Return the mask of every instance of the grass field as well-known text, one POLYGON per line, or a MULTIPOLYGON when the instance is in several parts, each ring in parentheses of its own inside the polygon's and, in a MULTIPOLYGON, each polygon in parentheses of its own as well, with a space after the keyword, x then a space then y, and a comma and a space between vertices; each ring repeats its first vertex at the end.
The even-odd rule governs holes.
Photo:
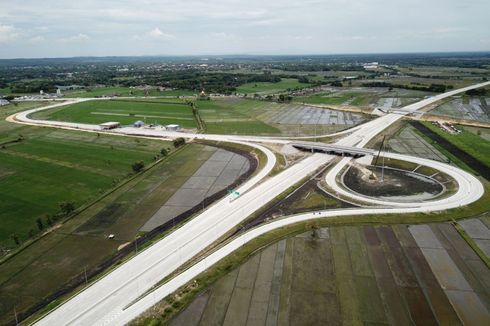
MULTIPOLYGON (((366 118, 352 113, 332 113, 332 122, 325 121, 319 122, 319 113, 324 113, 321 108, 309 108, 297 103, 279 103, 231 97, 210 100, 194 101, 195 105, 204 124, 204 132, 216 134, 260 135, 276 135, 281 134, 290 136, 323 134, 348 128, 366 118), (317 118, 312 118, 313 114, 317 118), (289 115, 291 119, 286 119, 289 115)), ((146 120, 146 124, 178 124, 186 128, 198 128, 190 106, 177 99, 122 99, 120 100, 97 100, 79 103, 35 113, 33 117, 37 119, 42 119, 97 124, 109 121, 117 121, 124 125, 130 125, 139 120, 146 120)))
MULTIPOLYGON (((117 251, 118 247, 133 240, 142 226, 188 179, 205 162, 212 152, 207 151, 203 145, 189 144, 182 149, 176 152, 150 170, 139 175, 105 197, 90 206, 69 220, 60 227, 0 264, 0 317, 0 325, 4 322, 14 307, 20 312, 32 305, 61 287, 75 277, 81 276, 85 268, 89 274, 92 269, 117 251), (106 236, 111 233, 116 235, 116 239, 108 240, 106 236), (37 284, 40 279, 43 284, 37 284)), ((121 137, 116 139, 123 143, 133 138, 121 137)), ((50 180, 40 180, 46 183, 45 188, 50 190, 50 180)), ((57 193, 52 194, 59 196, 66 187, 61 186, 57 193)), ((86 182, 78 177, 77 182, 86 182)))
POLYGON ((271 94, 278 93, 299 88, 305 88, 311 85, 307 83, 301 83, 296 79, 283 79, 277 83, 265 82, 249 83, 242 85, 237 88, 237 93, 248 94, 255 94, 255 93, 264 95, 265 94, 271 94))
POLYGON ((136 161, 142 160, 147 164, 151 163, 163 147, 174 148, 167 142, 101 135, 90 133, 73 132, 13 124, 5 121, 5 117, 15 112, 42 105, 39 101, 1 107, 0 116, 0 142, 4 144, 0 149, 0 196, 4 199, 0 200, 0 216, 3 222, 0 228, 0 247, 11 247, 15 245, 10 236, 15 233, 21 241, 26 239, 30 231, 38 232, 36 218, 45 218, 46 214, 51 215, 59 212, 59 203, 66 201, 74 202, 77 207, 98 196, 126 177, 132 170, 131 165, 136 161), (12 142, 22 136, 22 141, 12 142))
POLYGON ((211 101, 197 101, 196 104, 200 114, 205 123, 207 133, 232 134, 276 134, 281 132, 278 129, 256 118, 257 113, 254 108, 265 103, 263 102, 248 100, 229 101, 225 100, 215 100, 211 101))
POLYGON ((206 132, 213 133, 267 135, 279 134, 291 136, 305 136, 319 134, 324 134, 344 129, 366 118, 359 115, 354 118, 351 113, 346 114, 342 113, 333 113, 332 116, 342 116, 344 121, 333 119, 335 121, 328 123, 322 122, 315 124, 310 121, 313 120, 318 121, 319 115, 317 111, 324 111, 324 109, 316 108, 308 108, 298 103, 280 103, 248 99, 230 98, 212 100, 210 101, 197 101, 196 105, 199 109, 200 114, 206 125, 206 132), (351 120, 350 125, 344 124, 347 119, 351 120), (314 116, 318 118, 311 118, 314 116))
MULTIPOLYGON (((97 124, 109 121, 117 121, 124 125, 130 125, 138 120, 144 120, 148 123, 169 124, 178 124, 186 128, 197 128, 191 107, 183 102, 179 104, 179 100, 161 99, 142 99, 140 100, 104 100, 84 102, 72 105, 39 112, 33 115, 34 118, 41 119, 97 124)), ((248 100, 244 101, 239 101, 240 105, 232 101, 220 100, 196 101, 196 105, 203 120, 204 120, 207 133, 248 134, 278 134, 279 130, 253 117, 258 112, 251 109, 264 102, 248 100)))
POLYGON ((11 94, 11 92, 10 88, 0 88, 0 95, 4 96, 7 95, 11 94))
POLYGON ((17 234, 22 241, 27 238, 29 232, 37 233, 36 219, 59 213, 59 203, 67 201, 73 202, 78 206, 98 196, 126 177, 132 171, 131 164, 142 159, 147 164, 151 163, 162 147, 171 147, 169 142, 145 141, 128 138, 119 138, 74 132, 43 130, 40 134, 29 133, 22 142, 5 145, 0 151, 0 171, 4 171, 0 180, 0 195, 3 199, 0 203, 0 217, 3 222, 0 228, 0 244, 7 246, 14 245, 9 235, 17 234))
POLYGON ((490 141, 484 137, 488 137, 488 131, 484 129, 481 129, 480 134, 482 135, 478 135, 478 131, 473 128, 459 127, 463 131, 458 134, 450 134, 447 132, 441 130, 428 122, 424 122, 424 125, 432 130, 442 137, 453 143, 453 144, 466 152, 477 159, 484 164, 490 168, 490 141))
POLYGON ((151 89, 147 91, 126 87, 101 87, 99 88, 91 88, 84 90, 72 90, 64 92, 67 97, 91 97, 116 95, 121 96, 191 96, 195 94, 195 92, 186 90, 166 90, 161 92, 156 89, 151 89))
POLYGON ((98 124, 109 121, 117 121, 124 125, 130 125, 139 120, 146 120, 147 123, 156 123, 164 125, 169 124, 178 124, 187 128, 195 128, 196 124, 193 116, 191 107, 183 103, 178 105, 177 102, 171 103, 167 101, 154 101, 106 100, 83 102, 64 107, 45 111, 33 115, 34 118, 41 118, 53 120, 85 123, 98 124))
POLYGON ((488 142, 490 142, 490 129, 488 128, 483 128, 467 126, 465 126, 462 128, 466 131, 479 136, 480 137, 484 140, 488 142))

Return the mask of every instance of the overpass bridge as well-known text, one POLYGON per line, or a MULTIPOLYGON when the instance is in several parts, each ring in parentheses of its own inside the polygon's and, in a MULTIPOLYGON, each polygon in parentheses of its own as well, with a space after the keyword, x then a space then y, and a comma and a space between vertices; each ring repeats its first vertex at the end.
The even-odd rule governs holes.
POLYGON ((294 148, 305 151, 323 153, 332 155, 352 157, 357 158, 362 157, 368 155, 375 155, 377 151, 370 149, 354 147, 344 146, 334 144, 330 144, 307 142, 296 142, 291 144, 294 148))

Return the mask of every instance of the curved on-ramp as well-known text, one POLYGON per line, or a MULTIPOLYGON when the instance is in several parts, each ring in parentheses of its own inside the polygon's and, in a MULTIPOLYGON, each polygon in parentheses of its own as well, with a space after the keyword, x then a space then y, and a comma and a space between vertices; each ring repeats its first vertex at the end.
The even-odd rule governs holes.
MULTIPOLYGON (((275 221, 258 227, 240 236, 217 250, 185 271, 179 274, 152 292, 137 300, 140 296, 166 276, 170 274, 258 209, 268 203, 287 188, 298 182, 332 159, 329 155, 314 154, 285 170, 279 174, 259 184, 259 177, 253 179, 245 193, 234 200, 226 197, 180 228, 99 280, 38 321, 40 325, 66 324, 89 325, 120 325, 128 322, 161 299, 189 281, 207 268, 252 239, 277 228, 318 218, 337 216, 426 212, 447 209, 469 204, 482 196, 483 187, 476 178, 465 172, 441 163, 437 167, 457 180, 461 188, 452 196, 427 205, 414 202, 412 207, 393 205, 387 208, 362 208, 326 211, 297 215, 275 221)), ((388 114, 382 117, 356 127, 346 132, 347 136, 337 142, 338 145, 362 147, 371 139, 384 129, 401 118, 404 114, 388 114)), ((66 123, 45 120, 41 121, 32 120, 28 116, 35 110, 29 110, 9 117, 13 122, 91 131, 95 131, 98 126, 66 123)), ((209 135, 197 134, 186 137, 237 142, 264 141, 283 143, 288 140, 245 136, 209 135)), ((471 89, 489 85, 490 81, 439 95, 405 107, 407 114, 446 97, 471 89)), ((166 133, 158 134, 162 137, 182 137, 183 133, 166 133)), ((339 169, 348 162, 345 158, 333 169, 339 169)), ((420 161, 421 159, 403 156, 401 159, 420 161)), ((127 135, 140 135, 129 129, 127 135)), ((141 136, 158 136, 152 133, 141 136)), ((423 165, 438 164, 430 162, 423 165)))

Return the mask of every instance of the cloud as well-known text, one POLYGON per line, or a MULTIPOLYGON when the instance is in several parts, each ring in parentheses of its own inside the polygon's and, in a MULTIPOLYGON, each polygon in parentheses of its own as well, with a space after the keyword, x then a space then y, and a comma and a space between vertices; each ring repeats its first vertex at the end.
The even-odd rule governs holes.
POLYGON ((470 30, 468 28, 460 27, 438 27, 433 30, 433 32, 441 34, 450 34, 455 33, 466 32, 470 30))
POLYGON ((223 32, 213 32, 215 33, 210 33, 210 37, 216 40, 221 41, 227 41, 236 40, 238 39, 237 35, 229 33, 223 32))
POLYGON ((295 35, 291 37, 293 40, 304 41, 312 40, 313 38, 313 36, 309 35, 295 35))
POLYGON ((61 41, 66 42, 86 42, 90 40, 91 39, 88 35, 81 33, 79 33, 79 34, 61 39, 61 41))
POLYGON ((13 26, 7 25, 0 25, 0 43, 8 43, 16 40, 20 36, 20 32, 15 28, 13 26))
POLYGON ((43 36, 33 36, 35 37, 31 37, 28 41, 30 43, 39 43, 45 41, 45 37, 43 36))
POLYGON ((175 36, 171 34, 165 33, 163 32, 157 27, 148 32, 147 35, 148 36, 152 38, 169 40, 175 38, 175 36))
POLYGON ((406 1, 380 0, 372 1, 350 0, 246 0, 189 0, 183 1, 161 0, 140 0, 137 7, 134 0, 86 0, 73 2, 50 0, 44 0, 40 6, 39 1, 31 0, 14 1, 0 0, 0 58, 35 56, 112 55, 177 54, 223 54, 246 53, 281 54, 305 52, 310 53, 324 53, 420 51, 440 51, 448 49, 469 51, 473 50, 490 51, 488 40, 490 0, 464 0, 464 9, 461 0, 418 0, 406 1), (78 47, 67 47, 66 44, 83 44, 78 47), (41 36, 52 42, 42 42, 41 36), (40 42, 38 47, 31 46, 36 42, 40 42))

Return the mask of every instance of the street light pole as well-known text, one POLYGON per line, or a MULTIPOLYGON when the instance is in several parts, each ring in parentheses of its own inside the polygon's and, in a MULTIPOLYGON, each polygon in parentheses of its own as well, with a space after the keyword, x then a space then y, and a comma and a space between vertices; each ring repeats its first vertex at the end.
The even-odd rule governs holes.
POLYGON ((15 306, 14 308, 14 313, 16 324, 16 325, 20 325, 19 324, 18 318, 15 306))
POLYGON ((84 275, 86 287, 88 285, 88 281, 86 269, 86 266, 84 266, 84 275))

